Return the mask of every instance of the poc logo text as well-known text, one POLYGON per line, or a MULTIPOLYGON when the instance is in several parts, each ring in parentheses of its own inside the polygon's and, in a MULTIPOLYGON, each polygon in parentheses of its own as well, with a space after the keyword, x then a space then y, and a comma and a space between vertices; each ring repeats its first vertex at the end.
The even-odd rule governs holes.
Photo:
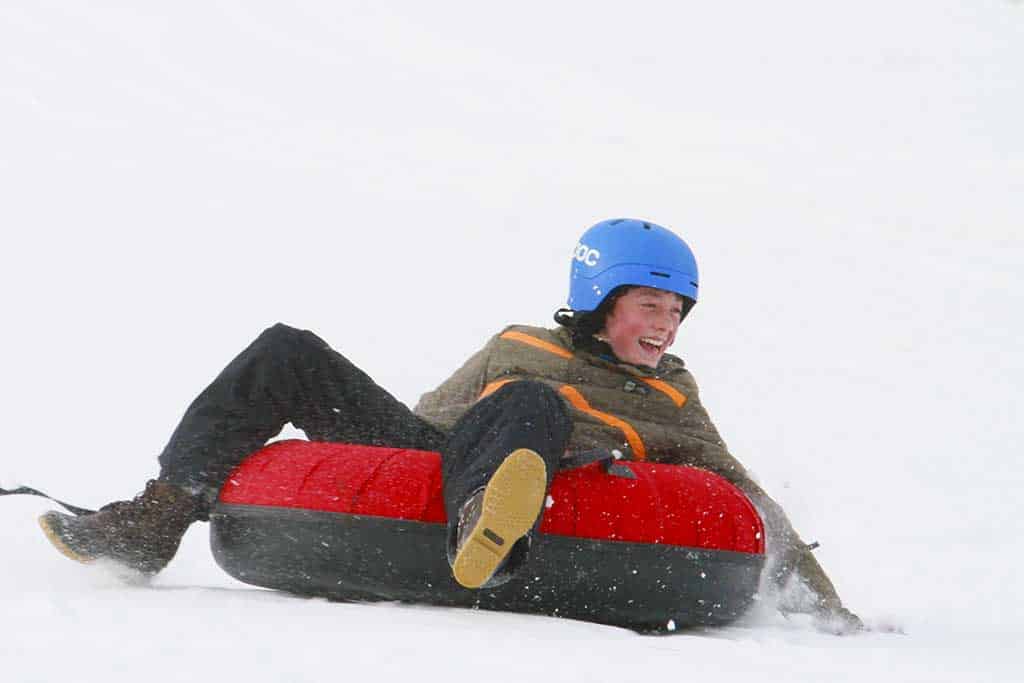
POLYGON ((597 250, 589 247, 581 242, 577 245, 573 256, 575 260, 583 263, 588 266, 595 266, 600 258, 600 252, 597 250))

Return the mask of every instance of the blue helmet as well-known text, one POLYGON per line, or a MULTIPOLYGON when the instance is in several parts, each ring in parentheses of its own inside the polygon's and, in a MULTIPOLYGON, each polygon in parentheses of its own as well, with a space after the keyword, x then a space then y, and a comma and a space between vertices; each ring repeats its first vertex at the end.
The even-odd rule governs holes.
POLYGON ((633 219, 613 219, 600 222, 588 229, 581 238, 573 253, 568 302, 568 307, 574 311, 591 311, 596 309, 610 292, 622 285, 646 286, 674 292, 696 302, 698 290, 698 271, 693 253, 684 241, 668 229, 649 222, 633 219))

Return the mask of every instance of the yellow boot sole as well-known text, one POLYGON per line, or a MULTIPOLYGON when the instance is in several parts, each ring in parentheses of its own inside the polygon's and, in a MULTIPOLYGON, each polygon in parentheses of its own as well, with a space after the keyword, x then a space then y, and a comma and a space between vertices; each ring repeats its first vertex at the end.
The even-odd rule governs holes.
POLYGON ((480 588, 491 578, 517 541, 530 531, 541 512, 546 493, 547 472, 543 459, 531 449, 518 449, 507 456, 488 482, 484 492, 480 517, 456 556, 452 566, 454 578, 462 586, 472 589, 480 588))
POLYGON ((52 526, 52 515, 57 513, 49 512, 42 515, 38 518, 38 522, 46 537, 57 550, 67 557, 78 562, 85 564, 89 564, 95 561, 94 558, 78 554, 67 545, 52 526))

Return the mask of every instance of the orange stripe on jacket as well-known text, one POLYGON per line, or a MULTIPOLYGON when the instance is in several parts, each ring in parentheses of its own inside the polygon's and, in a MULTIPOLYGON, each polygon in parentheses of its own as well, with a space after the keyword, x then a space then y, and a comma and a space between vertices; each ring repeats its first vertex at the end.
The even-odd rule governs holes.
MULTIPOLYGON (((557 355, 564 358, 572 358, 573 354, 562 347, 521 332, 508 331, 499 335, 503 338, 521 342, 557 355)), ((639 377, 642 381, 669 397, 677 407, 681 407, 685 404, 687 397, 665 381, 651 378, 639 377)), ((493 392, 485 388, 483 396, 493 392)))
POLYGON ((651 378, 641 378, 645 383, 668 396, 674 402, 677 407, 681 407, 685 404, 687 397, 665 381, 651 378))
POLYGON ((501 379, 489 383, 485 386, 477 400, 480 400, 489 396, 505 385, 516 380, 512 379, 501 379))
POLYGON ((606 424, 620 429, 625 436, 627 441, 632 449, 637 460, 646 460, 646 450, 643 442, 639 435, 629 423, 619 418, 592 408, 582 395, 573 387, 564 384, 559 390, 562 395, 577 409, 600 420, 606 424))
POLYGON ((506 331, 500 335, 500 338, 512 340, 527 344, 554 354, 567 359, 571 359, 574 355, 567 350, 559 346, 532 336, 521 332, 513 331, 506 331))

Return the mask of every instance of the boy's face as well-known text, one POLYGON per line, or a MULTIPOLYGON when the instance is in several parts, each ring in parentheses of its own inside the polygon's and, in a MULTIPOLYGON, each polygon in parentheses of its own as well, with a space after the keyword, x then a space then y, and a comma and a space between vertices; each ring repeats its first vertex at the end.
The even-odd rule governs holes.
POLYGON ((628 363, 654 368, 674 341, 681 321, 683 307, 681 297, 674 293, 663 290, 645 287, 632 288, 617 300, 605 319, 605 326, 601 333, 619 359, 628 363))

